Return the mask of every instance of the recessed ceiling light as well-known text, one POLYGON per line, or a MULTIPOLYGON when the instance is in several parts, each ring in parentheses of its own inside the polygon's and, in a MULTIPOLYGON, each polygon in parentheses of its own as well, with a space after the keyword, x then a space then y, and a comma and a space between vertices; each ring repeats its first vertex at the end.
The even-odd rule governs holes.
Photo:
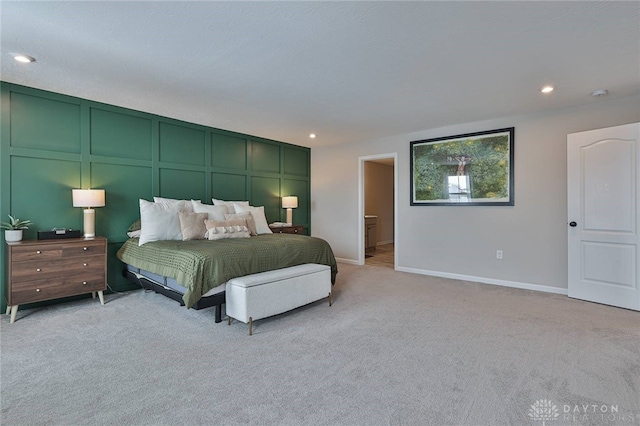
POLYGON ((548 85, 543 87, 539 90, 543 93, 549 93, 553 91, 555 87, 548 85))
POLYGON ((316 134, 315 133, 311 133, 310 135, 309 133, 309 137, 312 139, 316 138, 316 134))
POLYGON ((37 61, 33 57, 23 54, 15 54, 14 57, 15 60, 19 62, 25 63, 29 63, 37 61))
POLYGON ((608 94, 608 90, 604 89, 599 89, 594 91, 590 94, 594 97, 599 97, 604 96, 608 94))

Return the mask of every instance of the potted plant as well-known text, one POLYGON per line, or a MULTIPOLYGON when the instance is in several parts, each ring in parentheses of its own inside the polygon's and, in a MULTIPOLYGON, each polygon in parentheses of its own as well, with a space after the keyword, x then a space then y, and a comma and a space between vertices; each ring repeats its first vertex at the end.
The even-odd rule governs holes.
POLYGON ((0 228, 5 229, 5 240, 8 242, 14 242, 21 241, 23 236, 23 230, 26 230, 31 224, 31 220, 21 220, 10 215, 9 214, 10 222, 0 222, 0 228))

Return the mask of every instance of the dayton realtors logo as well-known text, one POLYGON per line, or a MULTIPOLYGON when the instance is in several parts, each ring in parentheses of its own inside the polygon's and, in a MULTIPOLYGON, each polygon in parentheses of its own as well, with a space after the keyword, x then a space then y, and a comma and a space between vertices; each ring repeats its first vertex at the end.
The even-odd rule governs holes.
POLYGON ((640 415, 637 413, 620 413, 618 405, 594 404, 566 404, 559 406, 555 405, 551 400, 541 399, 532 404, 527 415, 535 422, 541 421, 543 426, 550 426, 547 422, 556 420, 560 417, 564 425, 568 422, 585 423, 594 423, 601 424, 608 423, 623 424, 621 423, 631 424, 640 423, 640 415))
POLYGON ((558 409, 555 404, 553 404, 551 400, 542 399, 544 400, 539 400, 532 404, 528 414, 534 421, 542 421, 542 426, 546 426, 546 422, 551 420, 555 420, 560 414, 558 409))

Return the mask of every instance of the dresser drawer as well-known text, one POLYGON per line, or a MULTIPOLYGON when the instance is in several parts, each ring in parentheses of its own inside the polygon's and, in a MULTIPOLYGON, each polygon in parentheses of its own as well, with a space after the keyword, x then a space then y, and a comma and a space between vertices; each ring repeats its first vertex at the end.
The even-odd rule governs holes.
POLYGON ((64 245, 62 251, 62 257, 81 257, 87 255, 105 255, 106 245, 92 242, 91 243, 82 245, 74 244, 64 245))
POLYGON ((62 257, 63 248, 61 246, 43 245, 33 245, 16 247, 12 248, 11 262, 19 262, 33 260, 37 260, 58 259, 62 257))
POLYGON ((50 279, 24 282, 14 284, 10 294, 9 305, 16 305, 53 299, 86 293, 105 290, 106 287, 104 274, 95 272, 88 274, 70 276, 54 279, 50 279))
POLYGON ((105 245, 99 242, 90 241, 85 244, 76 244, 78 243, 53 245, 49 244, 23 246, 13 248, 12 259, 13 262, 19 262, 33 260, 38 260, 55 259, 73 257, 78 257, 88 255, 96 255, 105 253, 105 245))
POLYGON ((297 234, 303 235, 304 231, 304 227, 300 225, 292 225, 294 226, 276 227, 269 228, 271 229, 273 233, 297 234))
POLYGON ((93 256, 84 256, 73 258, 61 258, 58 260, 36 260, 13 263, 11 271, 11 279, 13 284, 31 280, 54 279, 64 275, 74 274, 78 273, 99 272, 104 274, 104 255, 95 255, 93 256))

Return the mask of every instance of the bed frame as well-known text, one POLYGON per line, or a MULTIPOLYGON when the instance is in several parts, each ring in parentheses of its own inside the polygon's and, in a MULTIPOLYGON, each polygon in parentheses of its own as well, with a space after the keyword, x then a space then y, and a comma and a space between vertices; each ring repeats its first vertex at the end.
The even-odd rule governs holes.
MULTIPOLYGON (((185 304, 182 298, 183 295, 177 291, 159 284, 144 277, 139 277, 134 273, 125 268, 123 271, 123 276, 133 283, 140 286, 145 289, 154 291, 172 299, 180 303, 183 307, 185 304)), ((194 304, 193 308, 198 310, 215 306, 215 323, 219 323, 223 320, 221 319, 222 311, 222 306, 225 302, 225 292, 224 291, 211 295, 212 296, 203 297, 194 304)))

